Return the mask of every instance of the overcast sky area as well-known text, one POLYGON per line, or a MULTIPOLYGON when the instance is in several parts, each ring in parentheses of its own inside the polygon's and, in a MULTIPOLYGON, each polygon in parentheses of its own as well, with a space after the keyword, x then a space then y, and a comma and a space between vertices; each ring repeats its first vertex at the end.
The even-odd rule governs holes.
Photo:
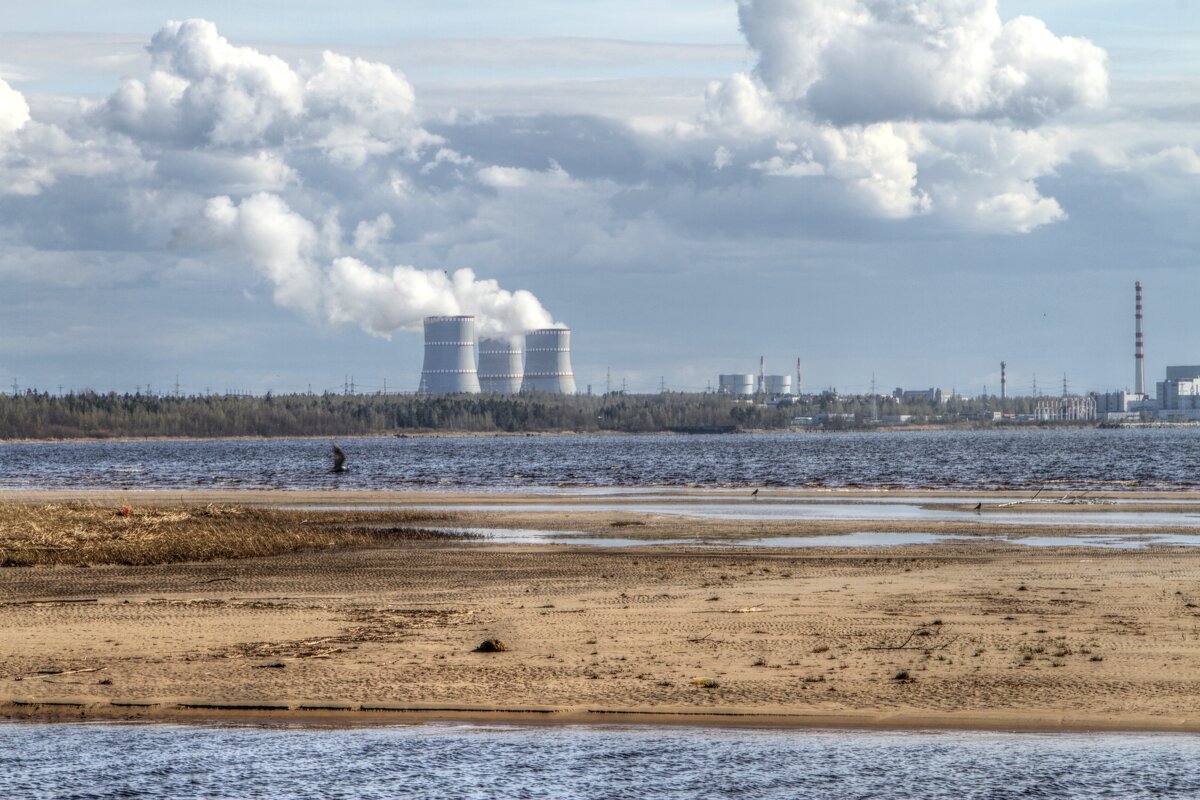
POLYGON ((504 334, 555 323, 570 326, 577 384, 603 392, 608 368, 615 388, 704 390, 722 372, 789 371, 803 359, 805 388, 865 392, 869 386, 999 391, 999 361, 1008 361, 1009 393, 1056 392, 1124 389, 1133 383, 1133 281, 1145 284, 1147 380, 1160 380, 1167 365, 1200 363, 1195 321, 1200 278, 1200 3, 1117 0, 743 0, 521 2, 251 0, 235 3, 69 1, 4 8, 0 37, 0 388, 168 390, 178 377, 184 392, 340 390, 350 374, 361 391, 416 389, 422 360, 421 319, 428 314, 475 313, 484 332, 504 334))

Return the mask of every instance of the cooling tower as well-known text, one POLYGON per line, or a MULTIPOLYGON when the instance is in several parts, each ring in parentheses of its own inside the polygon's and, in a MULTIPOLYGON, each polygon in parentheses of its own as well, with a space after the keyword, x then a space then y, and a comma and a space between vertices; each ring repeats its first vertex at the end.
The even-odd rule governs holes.
POLYGON ((425 345, 420 393, 431 395, 481 392, 475 364, 474 345, 474 316, 435 316, 424 319, 425 345))
POLYGON ((522 350, 518 339, 506 339, 488 338, 479 340, 479 351, 478 377, 481 390, 486 393, 505 394, 517 394, 522 388, 522 350))
POLYGON ((522 389, 526 391, 539 391, 564 394, 575 394, 576 387, 570 361, 570 328, 548 328, 531 331, 526 334, 524 378, 522 389))

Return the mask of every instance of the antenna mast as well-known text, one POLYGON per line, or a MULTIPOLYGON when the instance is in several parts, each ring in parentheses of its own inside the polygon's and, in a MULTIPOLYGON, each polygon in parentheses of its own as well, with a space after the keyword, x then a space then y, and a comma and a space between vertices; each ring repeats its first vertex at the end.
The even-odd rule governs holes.
POLYGON ((1138 280, 1135 284, 1135 394, 1141 397, 1145 397, 1144 349, 1143 326, 1143 309, 1142 286, 1138 280))

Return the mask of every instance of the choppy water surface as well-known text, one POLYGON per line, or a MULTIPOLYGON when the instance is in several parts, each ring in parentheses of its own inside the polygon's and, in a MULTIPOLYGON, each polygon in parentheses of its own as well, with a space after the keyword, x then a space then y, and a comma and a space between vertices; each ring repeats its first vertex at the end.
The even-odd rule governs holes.
POLYGON ((901 733, 638 728, 423 726, 330 730, 263 728, 0 724, 0 792, 12 800, 79 798, 643 798, 926 798, 930 800, 981 798, 1190 798, 1200 796, 1200 737, 1165 735, 1047 735, 963 733, 901 733))
POLYGON ((1146 430, 1036 430, 677 436, 575 436, 352 439, 340 442, 349 455, 350 473, 332 475, 328 439, 24 443, 0 443, 0 488, 44 488, 505 489, 672 486, 917 487, 980 489, 1046 487, 1061 489, 1200 487, 1200 429, 1146 430))

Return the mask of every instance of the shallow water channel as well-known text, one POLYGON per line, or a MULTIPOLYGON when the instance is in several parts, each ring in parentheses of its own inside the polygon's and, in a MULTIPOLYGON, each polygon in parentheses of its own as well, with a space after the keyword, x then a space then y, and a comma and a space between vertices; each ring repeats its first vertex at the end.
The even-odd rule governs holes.
POLYGON ((470 536, 481 542, 499 544, 552 544, 617 548, 642 546, 675 545, 714 547, 762 547, 785 548, 824 547, 889 547, 973 542, 1010 544, 1033 547, 1090 547, 1120 549, 1138 549, 1154 546, 1200 547, 1200 534, 1108 534, 1100 533, 1076 536, 964 536, 925 532, 910 533, 867 531, 842 534, 809 536, 784 536, 734 540, 685 538, 679 539, 665 539, 602 537, 575 531, 457 527, 436 527, 437 531, 470 536))

